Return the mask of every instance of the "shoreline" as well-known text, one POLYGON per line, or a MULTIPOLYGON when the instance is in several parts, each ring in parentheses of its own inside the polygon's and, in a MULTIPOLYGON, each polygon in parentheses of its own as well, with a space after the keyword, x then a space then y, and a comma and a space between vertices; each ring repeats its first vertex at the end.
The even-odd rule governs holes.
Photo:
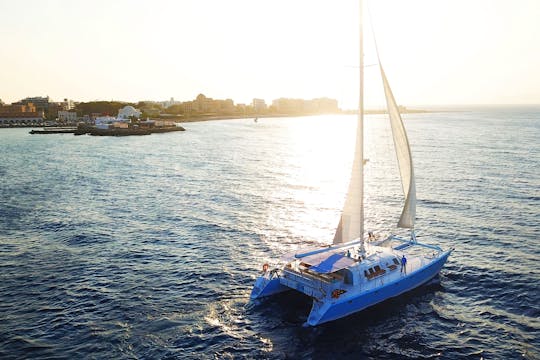
MULTIPOLYGON (((178 123, 187 123, 211 121, 225 120, 244 119, 280 118, 289 117, 291 118, 300 117, 332 115, 340 116, 345 115, 355 115, 357 111, 345 111, 338 113, 303 114, 276 114, 244 115, 204 115, 187 118, 182 118, 174 116, 157 118, 153 118, 150 120, 169 120, 178 123)), ((58 124, 50 126, 45 126, 42 124, 34 124, 32 125, 9 125, 11 126, 0 125, 0 129, 21 128, 66 128, 77 127, 77 124, 58 124)), ((401 114, 424 114, 446 112, 454 112, 460 110, 438 110, 408 109, 401 114)), ((376 115, 387 114, 387 110, 366 110, 365 115, 376 115)))
MULTIPOLYGON (((293 118, 298 117, 324 116, 329 115, 343 116, 344 115, 354 115, 358 113, 354 111, 344 112, 346 111, 338 113, 305 114, 273 114, 257 115, 241 116, 227 115, 219 116, 221 115, 204 116, 182 119, 170 119, 173 121, 181 123, 187 123, 209 121, 225 120, 246 119, 280 118, 287 117, 293 118)), ((438 111, 432 110, 424 110, 421 109, 417 110, 407 110, 401 114, 422 114, 446 112, 455 112, 451 110, 438 111)), ((366 110, 365 115, 387 114, 386 110, 366 110)), ((165 118, 161 118, 162 121, 165 118)))

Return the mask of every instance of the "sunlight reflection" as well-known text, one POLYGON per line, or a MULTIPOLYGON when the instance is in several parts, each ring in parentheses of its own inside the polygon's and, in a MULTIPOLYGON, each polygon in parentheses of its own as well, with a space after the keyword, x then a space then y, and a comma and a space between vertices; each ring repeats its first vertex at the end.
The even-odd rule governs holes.
MULTIPOLYGON (((288 139, 275 154, 280 160, 280 166, 283 171, 279 176, 276 191, 269 195, 271 205, 267 210, 268 231, 262 233, 262 238, 278 253, 294 251, 300 247, 321 245, 331 243, 344 201, 349 180, 354 149, 354 139, 356 128, 356 115, 342 116, 333 115, 290 119, 286 124, 288 139)), ((388 121, 384 115, 368 115, 364 124, 365 141, 365 158, 370 160, 365 167, 365 200, 366 230, 373 230, 379 233, 388 233, 388 229, 394 229, 399 215, 402 196, 388 121)))
POLYGON ((261 343, 260 347, 262 351, 269 352, 273 351, 273 344, 271 340, 263 337, 251 330, 250 322, 245 316, 243 302, 241 301, 236 301, 225 300, 213 303, 208 306, 208 314, 204 318, 207 324, 220 330, 227 336, 236 341, 240 341, 244 339, 258 338, 261 343))

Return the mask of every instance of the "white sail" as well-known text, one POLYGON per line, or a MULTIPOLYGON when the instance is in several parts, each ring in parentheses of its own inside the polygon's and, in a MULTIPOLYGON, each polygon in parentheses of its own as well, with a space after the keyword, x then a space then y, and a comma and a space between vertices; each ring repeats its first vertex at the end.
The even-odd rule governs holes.
MULTIPOLYGON (((284 263, 270 270, 268 262, 262 266, 263 274, 257 278, 250 296, 253 300, 293 290, 304 294, 313 299, 312 308, 303 326, 315 326, 345 317, 390 298, 395 297, 420 286, 437 275, 447 260, 452 250, 444 250, 437 246, 418 243, 413 229, 410 239, 399 236, 391 236, 392 244, 381 246, 384 241, 376 241, 365 244, 363 237, 364 220, 363 199, 364 187, 363 170, 365 161, 363 157, 363 43, 360 39, 360 89, 355 149, 351 176, 344 207, 334 238, 334 245, 313 249, 306 249, 283 258, 284 263), (402 261, 403 266, 398 271, 399 258, 409 261, 402 261), (426 250, 416 250, 422 247, 426 250)), ((416 202, 415 183, 410 148, 406 132, 398 108, 381 65, 380 69, 384 85, 395 147, 406 200, 398 226, 414 228, 416 202)), ((360 19, 362 19, 362 5, 360 5, 360 19)), ((359 27, 362 35, 362 20, 359 27)))
POLYGON ((342 213, 334 238, 333 243, 337 244, 351 241, 359 238, 363 239, 364 225, 363 202, 363 167, 364 163, 363 154, 363 127, 364 105, 364 64, 363 41, 363 8, 362 1, 360 1, 359 12, 360 10, 360 19, 359 28, 360 32, 359 51, 359 82, 358 115, 356 137, 355 150, 351 175, 348 191, 342 213))
POLYGON ((405 204, 400 219, 398 223, 398 227, 407 228, 414 228, 416 208, 416 192, 415 181, 412 158, 408 139, 401 117, 399 110, 385 74, 381 64, 379 63, 384 87, 387 105, 392 131, 393 137, 401 178, 402 185, 405 198, 405 204))
POLYGON ((359 118, 356 140, 355 152, 351 176, 348 190, 340 221, 334 237, 334 244, 348 242, 359 238, 361 234, 363 225, 362 203, 363 195, 363 139, 361 121, 359 118))

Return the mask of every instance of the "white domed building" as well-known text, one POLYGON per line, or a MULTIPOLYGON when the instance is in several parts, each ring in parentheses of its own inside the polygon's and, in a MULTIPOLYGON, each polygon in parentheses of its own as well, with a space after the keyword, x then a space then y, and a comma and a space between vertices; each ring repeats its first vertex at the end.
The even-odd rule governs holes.
POLYGON ((126 106, 118 111, 118 119, 121 120, 128 120, 132 117, 140 118, 141 114, 142 114, 141 111, 140 111, 136 109, 132 106, 126 106))

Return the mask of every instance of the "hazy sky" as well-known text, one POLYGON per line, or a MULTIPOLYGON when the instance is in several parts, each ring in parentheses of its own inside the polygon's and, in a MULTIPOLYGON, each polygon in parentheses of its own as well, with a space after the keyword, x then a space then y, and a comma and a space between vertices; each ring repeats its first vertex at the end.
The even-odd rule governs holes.
MULTIPOLYGON (((357 96, 358 50, 358 5, 356 0, 84 0, 0 0, 0 99, 7 103, 29 96, 49 96, 54 100, 68 98, 80 101, 103 100, 191 100, 199 93, 215 98, 231 98, 237 103, 250 103, 254 97, 270 100, 280 97, 314 98, 325 96, 336 98, 343 108, 354 108, 357 96)), ((404 105, 449 104, 512 104, 540 102, 540 0, 374 0, 369 3, 381 58, 398 102, 404 105)), ((370 95, 374 89, 370 84, 366 101, 370 105, 381 102, 384 94, 370 95)), ((366 64, 373 64, 374 48, 370 40, 366 45, 366 64)), ((366 67, 366 82, 376 81, 376 67, 366 67)))

